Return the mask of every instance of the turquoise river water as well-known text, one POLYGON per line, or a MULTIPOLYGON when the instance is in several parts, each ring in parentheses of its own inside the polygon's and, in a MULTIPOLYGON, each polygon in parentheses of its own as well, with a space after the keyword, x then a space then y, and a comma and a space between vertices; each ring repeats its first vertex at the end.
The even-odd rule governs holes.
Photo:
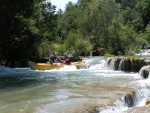
POLYGON ((140 77, 139 73, 127 73, 119 71, 115 71, 111 70, 107 67, 107 63, 103 57, 91 57, 85 59, 85 65, 81 69, 77 69, 73 66, 66 66, 62 68, 57 70, 53 70, 43 71, 32 70, 28 68, 13 68, 0 67, 0 113, 124 113, 133 107, 139 106, 143 106, 145 103, 145 101, 150 95, 149 79, 145 80, 141 77, 140 77), (133 92, 135 90, 135 100, 132 107, 129 109, 128 103, 126 103, 124 98, 127 93, 133 92))

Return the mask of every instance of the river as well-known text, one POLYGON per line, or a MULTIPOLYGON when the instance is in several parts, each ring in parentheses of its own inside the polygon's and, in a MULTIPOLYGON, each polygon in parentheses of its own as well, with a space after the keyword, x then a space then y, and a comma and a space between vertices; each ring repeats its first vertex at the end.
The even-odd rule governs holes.
POLYGON ((12 68, 0 67, 0 113, 126 113, 128 110, 138 106, 142 106, 145 105, 145 101, 150 95, 150 88, 149 79, 144 80, 138 73, 127 73, 120 71, 115 71, 111 70, 107 67, 106 62, 103 57, 91 57, 85 59, 86 64, 82 69, 77 69, 73 66, 66 66, 60 69, 54 70, 42 71, 32 70, 28 68, 12 68), (129 107, 130 102, 126 102, 125 95, 129 93, 132 93, 135 92, 133 105, 129 107))

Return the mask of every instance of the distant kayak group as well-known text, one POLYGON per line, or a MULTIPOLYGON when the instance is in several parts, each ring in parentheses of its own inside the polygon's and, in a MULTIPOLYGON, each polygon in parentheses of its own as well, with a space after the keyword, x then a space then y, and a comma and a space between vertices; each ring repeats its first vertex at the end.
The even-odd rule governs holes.
POLYGON ((45 70, 58 69, 66 65, 72 65, 76 66, 77 69, 82 65, 85 63, 82 61, 74 62, 72 63, 70 58, 65 54, 64 54, 61 56, 56 55, 56 54, 53 50, 52 53, 51 51, 49 55, 48 62, 46 63, 36 63, 32 61, 29 61, 28 63, 29 67, 33 70, 45 70))
MULTIPOLYGON (((49 64, 47 63, 37 63, 30 61, 28 63, 29 67, 33 70, 45 70, 58 69, 66 65, 68 64, 58 63, 49 64)), ((79 67, 85 64, 84 63, 83 61, 78 61, 80 62, 75 62, 68 65, 69 66, 76 66, 77 69, 81 68, 79 67)))

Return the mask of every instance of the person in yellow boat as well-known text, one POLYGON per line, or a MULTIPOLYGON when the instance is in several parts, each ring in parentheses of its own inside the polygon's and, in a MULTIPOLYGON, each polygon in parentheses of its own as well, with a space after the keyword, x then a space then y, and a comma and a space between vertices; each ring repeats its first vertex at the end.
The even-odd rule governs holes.
POLYGON ((59 61, 64 64, 68 64, 67 65, 71 64, 71 61, 69 57, 65 54, 63 58, 64 59, 59 58, 59 61))
POLYGON ((67 64, 67 65, 71 64, 70 58, 65 54, 64 53, 62 57, 57 56, 55 52, 53 51, 54 52, 50 52, 49 56, 49 60, 50 64, 56 63, 60 63, 67 64))
POLYGON ((53 51, 54 52, 50 52, 49 57, 49 61, 51 64, 56 63, 60 63, 59 60, 59 58, 57 57, 55 52, 53 51))

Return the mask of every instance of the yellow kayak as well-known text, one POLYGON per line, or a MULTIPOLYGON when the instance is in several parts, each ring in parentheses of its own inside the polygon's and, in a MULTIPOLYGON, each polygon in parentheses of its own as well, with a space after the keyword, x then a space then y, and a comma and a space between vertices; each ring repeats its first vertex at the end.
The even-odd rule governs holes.
MULTIPOLYGON (((58 69, 66 65, 67 64, 57 63, 52 64, 44 63, 34 63, 36 62, 29 61, 28 63, 29 67, 33 70, 45 70, 58 69)), ((77 67, 78 70, 80 67, 81 66, 85 63, 83 61, 79 61, 81 62, 77 62, 69 65, 73 65, 77 67)))

